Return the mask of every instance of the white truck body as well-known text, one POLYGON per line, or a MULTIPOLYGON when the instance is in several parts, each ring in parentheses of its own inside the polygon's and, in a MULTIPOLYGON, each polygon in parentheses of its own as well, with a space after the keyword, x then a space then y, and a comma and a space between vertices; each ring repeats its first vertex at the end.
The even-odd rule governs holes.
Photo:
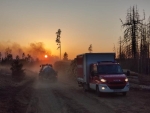
MULTIPOLYGON (((123 92, 124 96, 128 90, 129 92, 129 84, 128 80, 126 76, 123 72, 122 69, 119 64, 115 62, 115 53, 87 53, 83 54, 77 55, 76 61, 77 63, 77 71, 76 73, 77 79, 79 86, 85 86, 85 89, 90 89, 97 90, 98 87, 98 91, 103 92, 123 92), (116 70, 121 72, 119 73, 120 72, 115 73, 98 73, 98 70, 96 77, 95 75, 93 76, 90 70, 95 68, 90 68, 95 65, 97 66, 97 70, 105 66, 111 66, 116 68, 111 70, 113 71, 116 70), (110 63, 106 63, 106 60, 107 62, 111 62, 110 63), (105 63, 103 63, 104 61, 105 63), (99 62, 101 63, 98 63, 99 62)), ((107 67, 108 71, 109 72, 109 70, 107 67)))
MULTIPOLYGON (((77 68, 82 68, 83 70, 83 77, 78 77, 77 80, 81 82, 88 83, 89 83, 89 78, 88 80, 89 74, 89 66, 91 63, 95 63, 99 61, 115 61, 115 53, 87 53, 83 54, 77 55, 77 59, 79 57, 83 57, 83 63, 78 65, 77 63, 77 68)), ((78 75, 80 74, 78 73, 77 73, 78 75)))

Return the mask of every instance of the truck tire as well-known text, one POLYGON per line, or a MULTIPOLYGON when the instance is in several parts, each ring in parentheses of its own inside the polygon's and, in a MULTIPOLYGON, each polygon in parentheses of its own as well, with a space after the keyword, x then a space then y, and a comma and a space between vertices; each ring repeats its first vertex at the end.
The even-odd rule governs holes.
POLYGON ((99 98, 101 95, 99 89, 98 85, 97 87, 96 85, 96 93, 99 98))
POLYGON ((123 92, 123 94, 122 92, 123 96, 126 96, 127 92, 123 92))
POLYGON ((89 91, 89 85, 85 83, 83 85, 83 89, 85 92, 89 91))

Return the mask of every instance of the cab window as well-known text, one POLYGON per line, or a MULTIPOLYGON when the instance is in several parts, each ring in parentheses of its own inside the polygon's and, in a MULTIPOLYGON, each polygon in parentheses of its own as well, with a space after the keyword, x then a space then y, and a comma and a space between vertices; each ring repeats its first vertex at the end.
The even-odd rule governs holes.
POLYGON ((91 67, 91 75, 94 76, 97 74, 97 65, 95 64, 94 63, 91 67))

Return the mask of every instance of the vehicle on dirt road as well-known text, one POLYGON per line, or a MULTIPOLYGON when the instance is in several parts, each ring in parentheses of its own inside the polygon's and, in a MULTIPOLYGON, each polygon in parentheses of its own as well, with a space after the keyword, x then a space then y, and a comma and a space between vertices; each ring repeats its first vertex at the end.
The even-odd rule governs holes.
POLYGON ((56 82, 57 80, 57 73, 53 68, 51 64, 44 64, 40 65, 41 68, 39 74, 39 79, 43 81, 45 81, 56 82))
POLYGON ((100 96, 102 92, 105 93, 122 93, 124 96, 129 90, 129 84, 127 76, 124 74, 120 64, 115 62, 115 53, 84 53, 86 54, 77 55, 76 60, 77 66, 77 70, 76 74, 79 87, 80 85, 86 91, 91 89, 96 91, 97 95, 100 96))

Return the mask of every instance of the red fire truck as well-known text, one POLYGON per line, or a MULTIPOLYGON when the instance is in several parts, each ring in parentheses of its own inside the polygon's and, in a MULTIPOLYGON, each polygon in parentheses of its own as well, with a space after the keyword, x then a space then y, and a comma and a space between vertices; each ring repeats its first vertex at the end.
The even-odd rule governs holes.
POLYGON ((105 93, 115 93, 113 92, 122 93, 124 96, 129 90, 129 84, 127 76, 124 74, 122 69, 119 63, 115 62, 115 53, 84 53, 86 54, 81 54, 76 56, 77 70, 76 75, 77 77, 78 85, 84 87, 82 88, 86 91, 91 89, 96 91, 97 95, 100 96, 102 92, 105 93))

